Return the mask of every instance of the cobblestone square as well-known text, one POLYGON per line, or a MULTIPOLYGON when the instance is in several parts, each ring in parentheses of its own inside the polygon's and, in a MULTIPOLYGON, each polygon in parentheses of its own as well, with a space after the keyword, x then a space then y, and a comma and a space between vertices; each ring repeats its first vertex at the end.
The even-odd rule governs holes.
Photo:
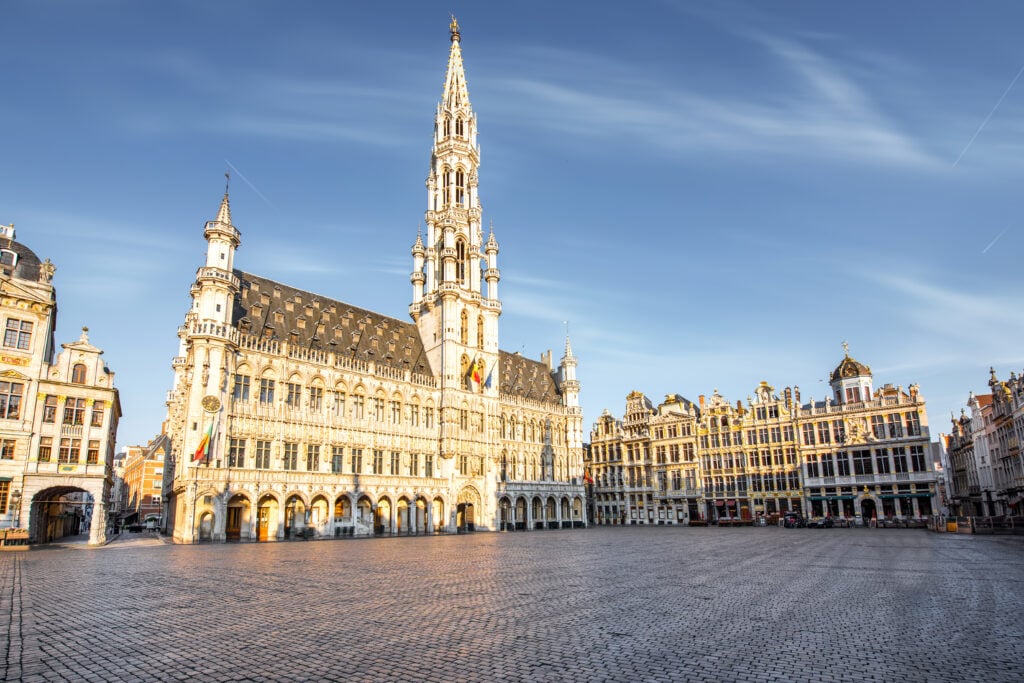
POLYGON ((0 554, 0 622, 5 680, 44 681, 392 681, 1018 681, 1024 679, 1024 631, 1020 617, 1024 593, 1024 543, 1021 538, 943 534, 912 530, 735 528, 604 528, 583 530, 264 544, 170 546, 119 541, 98 549, 46 549, 0 554))

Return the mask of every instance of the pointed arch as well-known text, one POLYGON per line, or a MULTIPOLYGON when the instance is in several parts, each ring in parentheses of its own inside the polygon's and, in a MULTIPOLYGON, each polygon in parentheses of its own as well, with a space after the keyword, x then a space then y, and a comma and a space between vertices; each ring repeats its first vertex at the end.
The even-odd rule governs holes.
POLYGON ((477 320, 477 325, 476 338, 477 348, 483 351, 484 345, 484 319, 483 315, 478 315, 477 320))

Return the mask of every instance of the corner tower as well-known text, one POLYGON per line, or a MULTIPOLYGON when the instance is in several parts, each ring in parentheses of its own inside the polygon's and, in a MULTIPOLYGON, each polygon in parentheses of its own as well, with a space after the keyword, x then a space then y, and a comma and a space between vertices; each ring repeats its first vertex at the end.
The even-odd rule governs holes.
POLYGON ((457 22, 453 17, 450 27, 451 46, 441 100, 436 109, 430 169, 426 182, 428 206, 425 215, 426 235, 418 235, 412 250, 413 261, 411 317, 416 321, 431 365, 441 376, 441 388, 462 389, 496 396, 498 391, 498 320, 501 310, 497 289, 500 276, 497 266, 498 245, 492 229, 485 243, 482 231, 482 213, 478 190, 479 147, 477 141, 477 120, 470 103, 461 53, 461 36, 457 22))

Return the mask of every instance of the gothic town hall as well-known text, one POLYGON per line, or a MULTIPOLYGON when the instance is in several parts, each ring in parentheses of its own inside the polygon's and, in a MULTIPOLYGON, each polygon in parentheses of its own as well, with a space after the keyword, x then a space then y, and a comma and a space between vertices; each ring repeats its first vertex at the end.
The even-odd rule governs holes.
POLYGON ((424 230, 412 244, 410 323, 325 296, 308 292, 235 268, 242 235, 232 222, 227 192, 214 219, 205 223, 206 257, 191 288, 192 305, 181 325, 166 427, 172 453, 165 467, 163 490, 167 530, 177 542, 285 539, 484 530, 522 530, 584 526, 582 416, 574 356, 568 338, 557 368, 549 351, 538 361, 499 349, 499 246, 493 231, 484 236, 478 188, 477 120, 470 103, 462 60, 459 26, 452 20, 450 51, 442 97, 435 114, 424 230))

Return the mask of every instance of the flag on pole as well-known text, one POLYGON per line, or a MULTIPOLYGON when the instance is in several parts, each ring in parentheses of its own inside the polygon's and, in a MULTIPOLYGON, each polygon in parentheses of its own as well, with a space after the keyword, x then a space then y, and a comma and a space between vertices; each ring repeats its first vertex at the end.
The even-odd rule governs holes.
POLYGON ((482 380, 482 363, 478 357, 474 362, 472 370, 472 380, 479 385, 482 380))
POLYGON ((195 451, 193 461, 197 462, 205 458, 209 453, 214 421, 211 419, 203 437, 195 451))
POLYGON ((492 386, 493 368, 493 364, 492 367, 488 373, 486 379, 484 383, 484 388, 489 388, 492 386))

